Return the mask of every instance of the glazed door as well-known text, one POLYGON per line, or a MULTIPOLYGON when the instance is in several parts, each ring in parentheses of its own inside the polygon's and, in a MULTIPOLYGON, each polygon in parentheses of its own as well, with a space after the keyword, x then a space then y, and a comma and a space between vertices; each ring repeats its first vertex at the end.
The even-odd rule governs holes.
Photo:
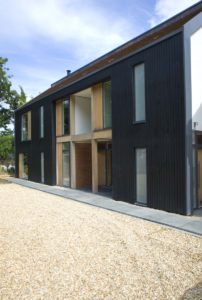
POLYGON ((198 170, 198 174, 197 172, 198 178, 198 206, 201 207, 202 207, 202 149, 199 149, 197 153, 198 153, 198 164, 197 162, 198 170))

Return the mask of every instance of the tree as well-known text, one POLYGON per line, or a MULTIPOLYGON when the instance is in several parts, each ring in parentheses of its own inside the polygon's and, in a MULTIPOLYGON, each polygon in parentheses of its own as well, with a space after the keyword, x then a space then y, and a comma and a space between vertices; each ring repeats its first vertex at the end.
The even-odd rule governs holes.
POLYGON ((11 129, 14 124, 14 111, 26 102, 26 96, 24 91, 22 87, 20 87, 20 92, 19 94, 16 90, 12 89, 12 85, 11 81, 12 75, 8 75, 9 68, 6 67, 7 59, 8 58, 4 58, 0 57, 0 129, 2 134, 6 135, 10 134, 13 130, 11 129))
POLYGON ((14 139, 12 135, 0 135, 0 162, 7 162, 14 159, 14 139))

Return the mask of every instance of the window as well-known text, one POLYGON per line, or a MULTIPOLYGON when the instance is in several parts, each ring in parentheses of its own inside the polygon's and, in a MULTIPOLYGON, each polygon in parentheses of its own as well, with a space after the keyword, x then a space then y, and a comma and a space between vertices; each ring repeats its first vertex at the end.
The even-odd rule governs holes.
POLYGON ((69 100, 64 100, 62 103, 62 135, 68 135, 69 133, 69 127, 70 129, 69 122, 69 100))
POLYGON ((147 204, 147 170, 146 163, 147 165, 146 158, 146 149, 142 149, 144 148, 140 149, 136 149, 135 154, 136 158, 135 156, 136 176, 136 202, 143 204, 147 204))
POLYGON ((44 183, 44 152, 41 152, 41 183, 44 183))
POLYGON ((62 174, 63 186, 69 187, 70 185, 70 143, 68 142, 62 144, 62 174))
POLYGON ((28 154, 26 153, 20 153, 19 156, 19 177, 23 179, 28 179, 28 154))
POLYGON ((108 81, 103 83, 103 112, 104 128, 111 128, 112 124, 111 107, 111 81, 108 81))
POLYGON ((44 138, 44 108, 42 105, 40 108, 40 138, 44 138))
POLYGON ((137 122, 145 121, 146 117, 145 116, 145 68, 144 64, 140 64, 134 67, 134 89, 135 93, 134 98, 134 121, 137 122))
POLYGON ((21 140, 24 141, 31 140, 31 113, 30 111, 28 112, 23 114, 21 118, 21 140))

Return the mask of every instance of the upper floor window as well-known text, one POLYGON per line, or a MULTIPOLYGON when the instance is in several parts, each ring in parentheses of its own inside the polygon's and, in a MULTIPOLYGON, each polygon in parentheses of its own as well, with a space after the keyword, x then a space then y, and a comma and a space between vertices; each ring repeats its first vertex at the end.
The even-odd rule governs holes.
POLYGON ((31 111, 24 113, 21 117, 21 140, 24 141, 31 140, 31 111))
POLYGON ((134 67, 134 89, 135 93, 134 98, 134 121, 137 122, 145 121, 146 117, 145 108, 145 67, 144 63, 143 63, 134 67))
POLYGON ((108 81, 103 83, 103 112, 104 128, 111 128, 112 124, 112 117, 111 100, 111 81, 108 81))
POLYGON ((70 126, 69 125, 69 100, 64 100, 62 103, 62 135, 68 135, 69 133, 70 126))
POLYGON ((41 106, 40 109, 40 138, 44 138, 44 106, 41 106))

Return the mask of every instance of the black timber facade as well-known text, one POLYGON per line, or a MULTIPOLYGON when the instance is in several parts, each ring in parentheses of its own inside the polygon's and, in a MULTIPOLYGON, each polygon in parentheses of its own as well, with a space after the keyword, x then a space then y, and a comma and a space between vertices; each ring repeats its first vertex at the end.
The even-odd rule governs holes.
POLYGON ((135 203, 136 186, 135 181, 135 148, 146 148, 147 152, 147 206, 149 207, 182 214, 191 214, 187 209, 186 192, 186 135, 185 108, 184 43, 183 26, 135 52, 112 64, 62 88, 36 101, 32 101, 15 112, 16 177, 19 177, 19 153, 28 153, 29 175, 28 180, 40 182, 40 153, 44 151, 45 159, 45 184, 56 185, 56 170, 55 101, 65 97, 68 98, 71 94, 109 79, 111 80, 112 90, 112 140, 113 158, 112 162, 113 184, 113 199, 135 203), (133 123, 133 99, 134 95, 133 76, 133 67, 141 63, 145 63, 146 121, 141 123, 133 123), (30 109, 32 114, 32 140, 21 142, 21 115, 30 109), (44 140, 39 138, 39 109, 42 104, 44 108, 45 134, 44 140))

